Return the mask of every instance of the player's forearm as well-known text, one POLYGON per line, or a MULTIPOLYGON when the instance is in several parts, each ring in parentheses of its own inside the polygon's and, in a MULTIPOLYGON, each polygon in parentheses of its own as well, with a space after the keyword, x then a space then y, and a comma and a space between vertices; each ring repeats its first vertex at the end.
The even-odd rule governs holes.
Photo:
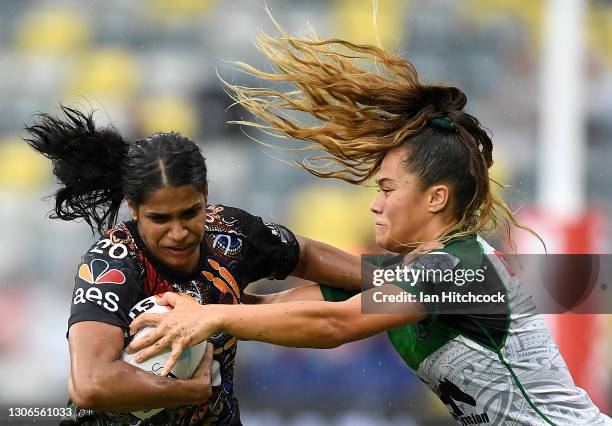
POLYGON ((73 379, 70 391, 72 399, 81 407, 110 412, 129 412, 157 408, 167 408, 204 402, 210 394, 210 388, 206 389, 198 383, 190 380, 181 380, 158 376, 137 368, 118 359, 107 365, 91 371, 88 377, 77 380, 73 379))
POLYGON ((211 329, 216 332, 222 331, 247 340, 256 340, 279 345, 295 347, 326 348, 333 348, 349 342, 369 337, 389 329, 424 319, 427 315, 425 308, 419 303, 408 303, 397 306, 388 306, 387 313, 367 314, 362 313, 362 297, 371 298, 373 293, 381 290, 390 295, 398 295, 404 291, 395 286, 389 285, 369 290, 344 302, 301 301, 266 305, 207 305, 201 316, 213 323, 211 329))
POLYGON ((214 318, 214 329, 248 340, 255 340, 290 347, 329 348, 336 347, 344 343, 339 332, 341 328, 337 323, 341 317, 333 303, 313 301, 305 302, 298 301, 268 305, 209 305, 205 307, 209 310, 206 315, 210 318, 214 318))
POLYGON ((275 293, 267 294, 254 294, 245 291, 240 299, 242 303, 255 305, 256 304, 267 304, 288 302, 310 300, 322 301, 323 297, 319 285, 313 284, 302 286, 275 293))
POLYGON ((292 275, 308 280, 320 283, 324 283, 334 287, 349 289, 361 289, 361 262, 360 257, 353 255, 326 244, 303 237, 299 237, 300 249, 300 261, 292 275))

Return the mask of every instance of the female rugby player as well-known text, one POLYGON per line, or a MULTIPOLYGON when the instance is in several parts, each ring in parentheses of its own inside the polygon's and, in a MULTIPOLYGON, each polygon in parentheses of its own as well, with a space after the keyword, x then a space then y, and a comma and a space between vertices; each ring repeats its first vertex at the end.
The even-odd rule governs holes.
POLYGON ((422 241, 439 241, 445 245, 409 263, 412 271, 450 273, 451 281, 440 278, 442 274, 423 274, 409 285, 398 281, 356 295, 327 286, 313 286, 272 296, 273 305, 262 306, 201 306, 168 294, 162 300, 175 308, 168 314, 144 314, 131 324, 132 334, 143 325, 157 325, 157 332, 131 344, 128 351, 148 347, 143 358, 171 345, 176 355, 183 349, 221 331, 246 339, 298 347, 329 348, 386 331, 395 350, 442 401, 459 424, 584 425, 612 425, 612 420, 600 412, 582 389, 576 387, 549 330, 517 280, 480 234, 501 224, 509 237, 510 224, 522 228, 505 204, 494 195, 488 170, 492 164, 492 140, 476 118, 464 111, 467 99, 461 90, 453 86, 421 83, 412 64, 379 48, 335 39, 293 38, 285 35, 277 40, 264 35, 257 45, 276 67, 277 72, 264 72, 244 64, 246 71, 267 81, 291 83, 295 90, 285 92, 227 85, 236 101, 262 121, 241 123, 307 142, 312 149, 323 150, 326 154, 302 163, 303 167, 317 176, 338 178, 357 185, 376 175, 380 193, 369 207, 374 215, 376 242, 382 248, 401 255, 378 265, 393 269, 402 264, 403 257, 422 241), (475 304, 447 302, 441 297, 444 293, 490 297, 491 303, 475 304), (402 301, 400 312, 388 301, 381 313, 369 314, 361 306, 374 307, 383 294, 402 301), (295 119, 294 111, 309 114, 321 123, 313 126, 295 119), (357 61, 372 60, 385 72, 371 72, 358 65, 357 61), (465 284, 466 271, 482 275, 483 281, 465 284), (316 299, 288 303, 294 297, 316 299), (405 290, 416 298, 405 301, 405 290), (321 164, 331 164, 333 168, 317 167, 321 164))
POLYGON ((163 411, 146 420, 145 424, 240 424, 238 404, 233 394, 233 372, 237 338, 226 333, 210 338, 206 354, 191 380, 179 380, 149 374, 121 360, 120 356, 127 343, 129 324, 139 313, 137 302, 149 296, 169 291, 189 294, 198 303, 239 304, 246 284, 264 277, 283 279, 289 275, 359 288, 359 259, 324 244, 296 236, 282 226, 270 223, 239 209, 220 205, 207 205, 207 171, 204 159, 196 143, 176 133, 162 133, 129 143, 113 128, 96 128, 92 116, 63 106, 64 118, 42 114, 39 121, 26 129, 29 134, 26 140, 33 148, 53 161, 53 171, 61 185, 55 196, 55 218, 66 220, 82 219, 103 235, 83 256, 77 270, 68 327, 68 334, 71 364, 69 383, 71 416, 62 420, 62 424, 144 424, 130 412, 165 407, 163 411), (115 224, 120 206, 126 199, 134 220, 115 224), (221 386, 211 387, 210 376, 213 357, 220 364, 221 386))

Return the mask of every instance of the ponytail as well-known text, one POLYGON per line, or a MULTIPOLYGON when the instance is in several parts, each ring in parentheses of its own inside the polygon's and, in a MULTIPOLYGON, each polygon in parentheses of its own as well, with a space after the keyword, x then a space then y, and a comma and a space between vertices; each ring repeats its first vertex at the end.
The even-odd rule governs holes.
MULTIPOLYGON (((417 176, 424 188, 440 182, 450 183, 453 190, 453 215, 457 221, 456 230, 460 231, 447 239, 480 232, 493 231, 502 223, 510 247, 514 246, 510 234, 511 224, 540 238, 534 231, 518 222, 506 204, 493 194, 488 170, 493 163, 491 138, 475 117, 463 111, 468 97, 458 88, 443 84, 425 84, 421 82, 413 65, 402 58, 371 45, 361 45, 338 39, 321 40, 313 33, 308 37, 295 38, 287 35, 274 20, 282 36, 276 39, 262 33, 255 44, 275 68, 265 71, 243 63, 236 63, 246 73, 265 81, 289 83, 292 87, 288 90, 235 85, 222 81, 236 103, 251 113, 256 121, 246 120, 230 122, 262 130, 266 133, 307 143, 290 149, 301 153, 316 151, 314 156, 307 155, 297 163, 315 176, 340 179, 353 184, 363 184, 379 171, 384 158, 391 151, 400 147, 408 153, 403 163, 407 171, 417 176), (376 65, 376 73, 359 65, 368 63, 376 65)), ((405 244, 418 245, 418 241, 405 244)))
POLYGON ((42 113, 37 115, 39 120, 25 129, 28 134, 24 139, 32 148, 51 160, 53 164, 53 172, 62 187, 54 194, 55 206, 50 218, 69 221, 81 218, 95 231, 102 233, 105 227, 111 227, 117 219, 119 208, 125 196, 122 186, 122 163, 128 151, 128 145, 114 127, 97 129, 93 120, 93 112, 85 114, 69 107, 61 106, 65 119, 42 113))

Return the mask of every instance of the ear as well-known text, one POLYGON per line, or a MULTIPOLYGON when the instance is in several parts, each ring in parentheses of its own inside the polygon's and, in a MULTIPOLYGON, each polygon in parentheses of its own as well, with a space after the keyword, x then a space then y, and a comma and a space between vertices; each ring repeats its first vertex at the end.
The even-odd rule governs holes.
POLYGON ((133 202, 131 200, 127 200, 127 204, 131 214, 133 220, 137 220, 138 216, 138 210, 135 206, 133 202))
POLYGON ((428 211, 431 213, 439 213, 445 208, 449 201, 450 192, 447 185, 434 185, 428 189, 429 195, 429 202, 428 211))

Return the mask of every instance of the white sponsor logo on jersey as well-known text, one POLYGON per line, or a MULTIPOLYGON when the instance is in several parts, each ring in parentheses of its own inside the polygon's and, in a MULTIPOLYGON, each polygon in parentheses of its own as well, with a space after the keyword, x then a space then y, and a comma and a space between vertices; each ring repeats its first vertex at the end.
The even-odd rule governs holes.
POLYGON ((97 287, 89 287, 86 292, 83 288, 78 288, 75 292, 73 303, 74 305, 89 302, 94 303, 102 307, 111 312, 116 312, 118 309, 119 296, 112 292, 108 291, 104 293, 97 287))

